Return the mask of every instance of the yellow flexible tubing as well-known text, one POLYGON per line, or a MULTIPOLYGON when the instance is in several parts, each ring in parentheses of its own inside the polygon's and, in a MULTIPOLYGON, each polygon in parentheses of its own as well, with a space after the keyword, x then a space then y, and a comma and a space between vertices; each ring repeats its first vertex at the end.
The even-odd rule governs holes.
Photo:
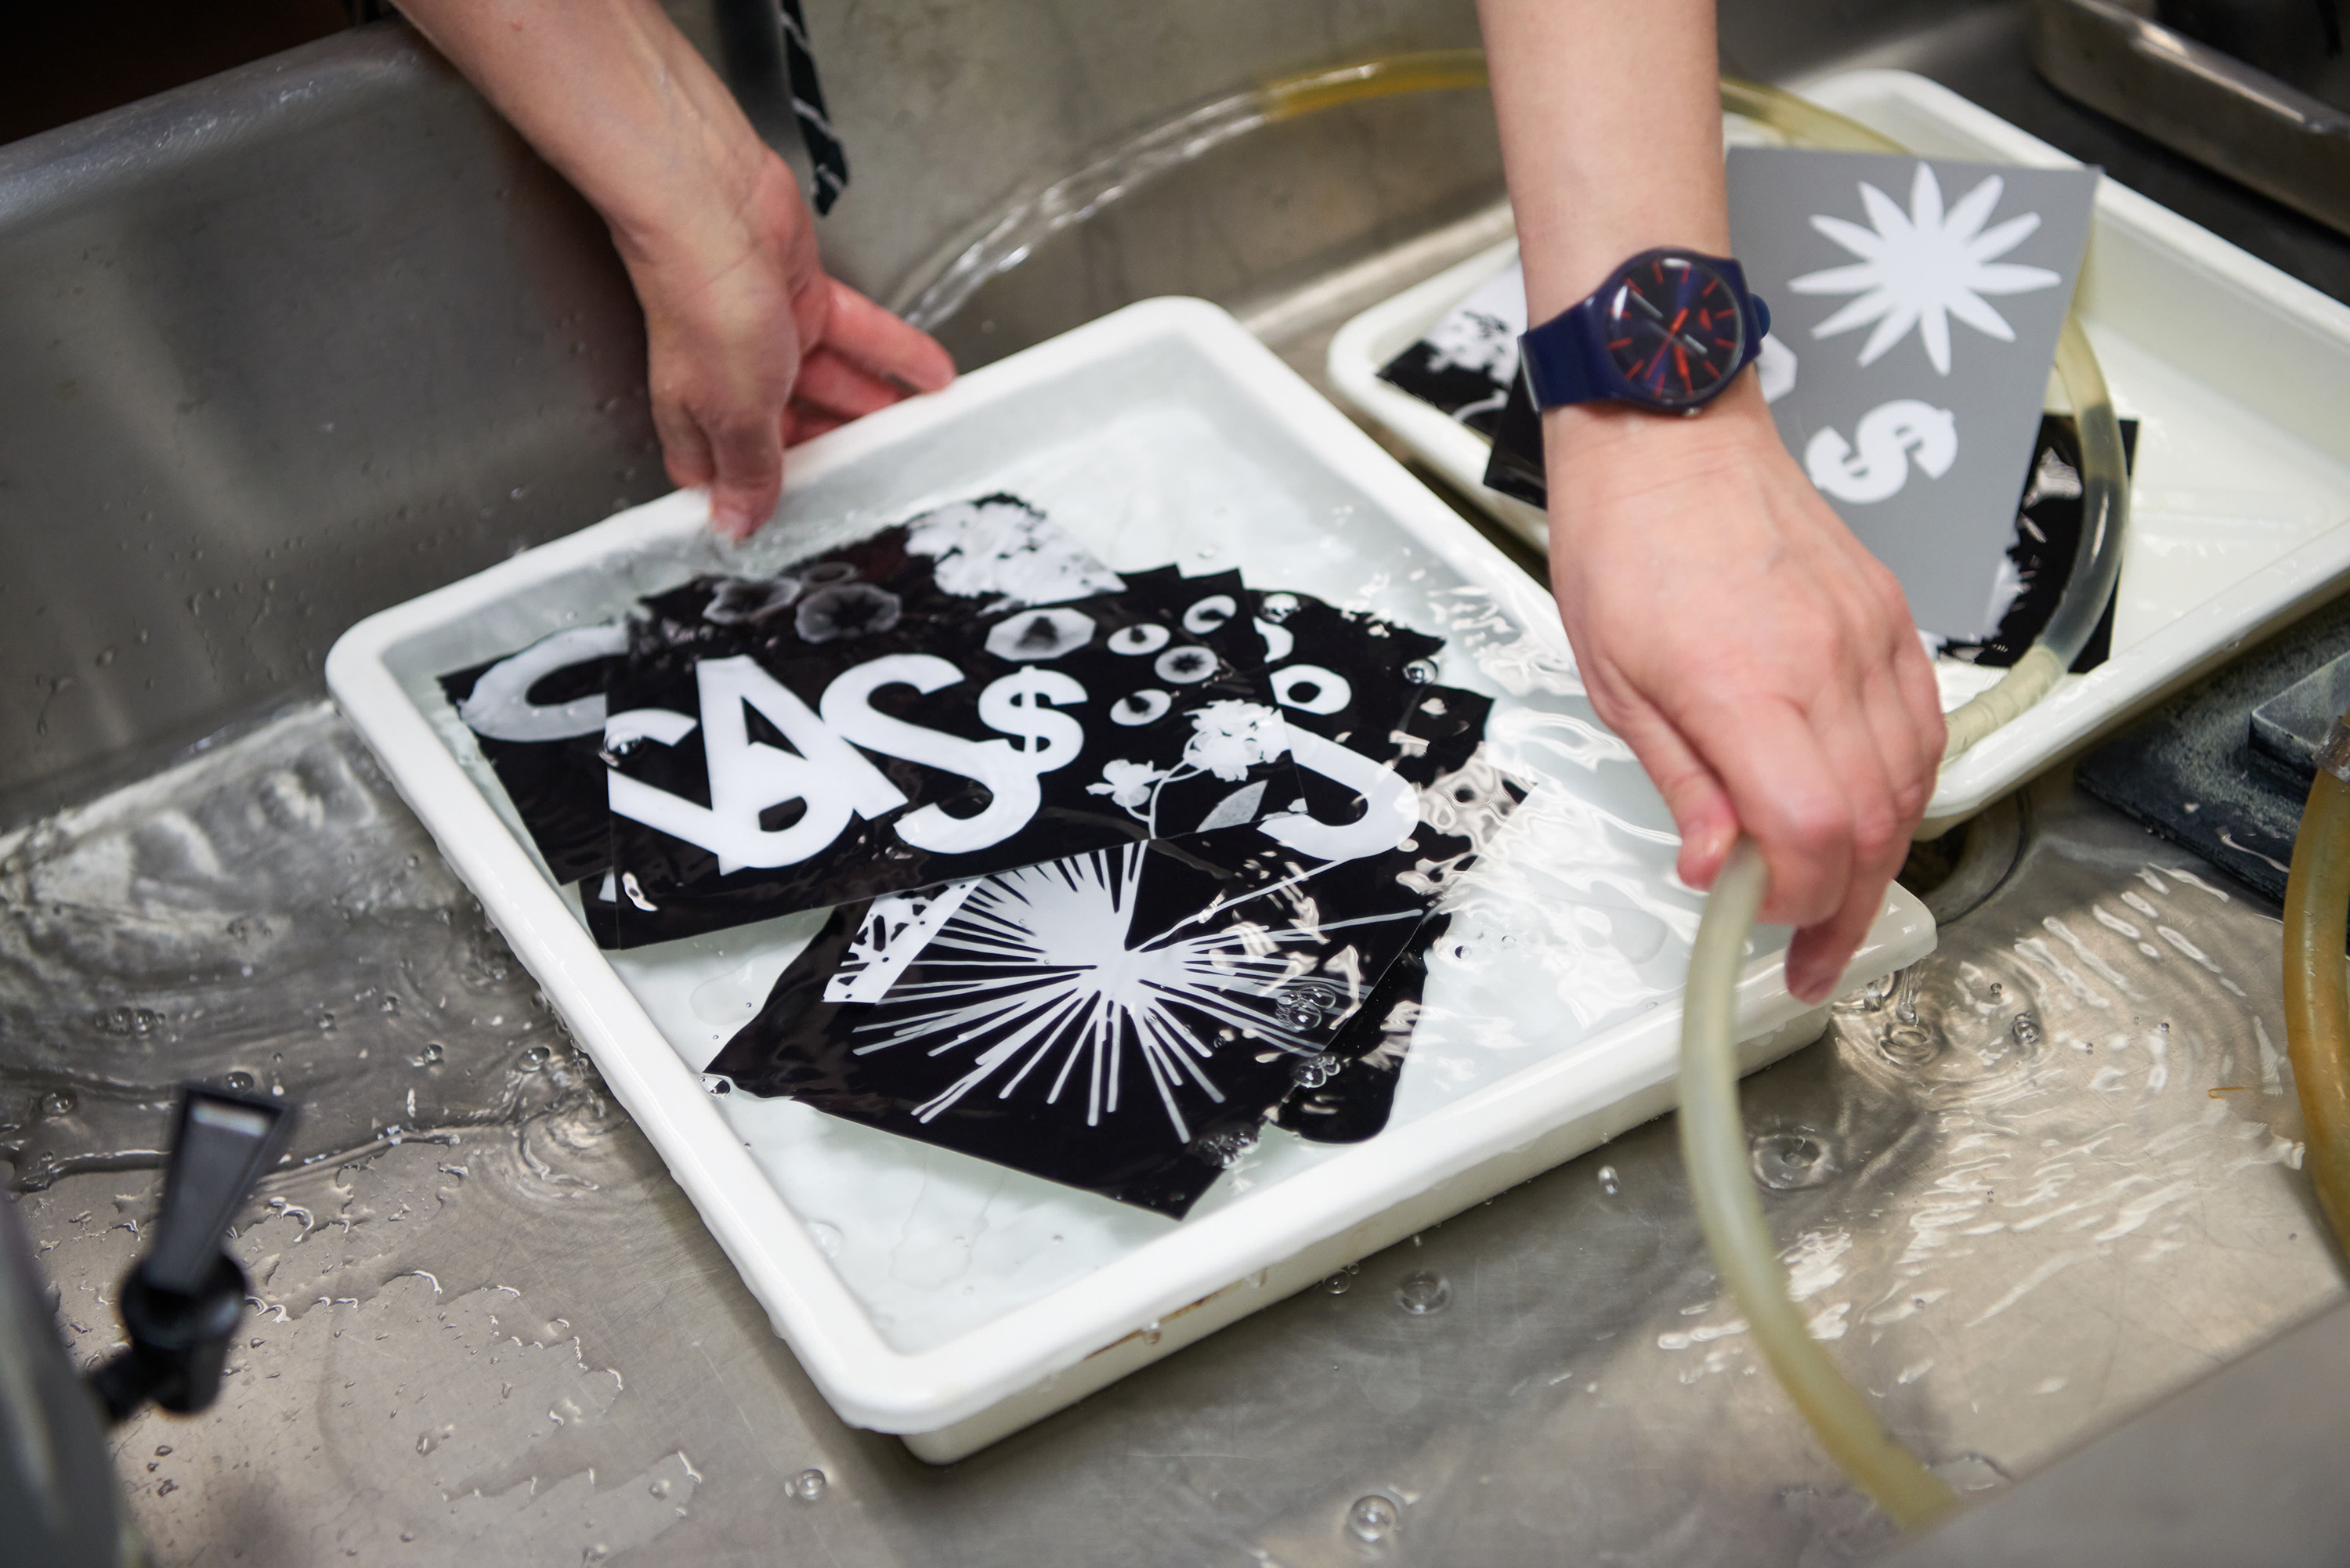
POLYGON ((1268 120, 1282 120, 1352 101, 1411 92, 1473 88, 1488 85, 1488 74, 1482 51, 1474 47, 1397 55, 1276 78, 1263 84, 1268 120))
POLYGON ((2342 1247, 2350 1252, 2350 964, 2345 964, 2345 927, 2350 927, 2350 787, 2325 762, 2350 753, 2350 713, 2337 722, 2309 794, 2292 857, 2284 910, 2283 976, 2289 1051, 2304 1121, 2306 1160, 2322 1207, 2342 1247))
MULTIPOLYGON (((1707 903, 1692 958, 1686 1000, 1681 1070, 1681 1140, 1704 1234, 1755 1342, 1830 1455, 1903 1529, 1927 1525, 1957 1506, 1950 1489, 1889 1437, 1868 1406, 1812 1338, 1794 1306, 1748 1169, 1748 1146, 1738 1106, 1734 1039, 1735 988, 1767 877, 1758 850, 1742 837, 1707 903)), ((2075 317, 2067 319, 2056 358, 2082 436, 2085 550, 2096 554, 2104 592, 2067 593, 2049 630, 1993 688, 1950 714, 1945 763, 2044 697, 2069 667, 2109 598, 2128 493, 2118 426, 2094 353, 2075 317)), ((1283 120, 1349 102, 1416 91, 1478 87, 1488 81, 1482 50, 1458 49, 1394 56, 1277 78, 1237 99, 1191 112, 1203 124, 1222 112, 1217 130, 1195 139, 1202 149, 1253 124, 1283 120)), ((1869 128, 1775 88, 1724 78, 1721 106, 1805 145, 1902 153, 1908 150, 1869 128)), ((926 304, 951 264, 977 255, 984 241, 957 242, 904 293, 900 312, 926 304)), ((2337 1060, 2344 1006, 2342 964, 2334 963, 2331 996, 2337 1060)), ((2335 1127, 2350 1133, 2350 1089, 2335 1077, 2335 1127)), ((2328 907, 2350 909, 2350 851, 2338 857, 2345 894, 2328 907)), ((933 327, 966 297, 969 288, 921 320, 933 327)), ((1087 202, 1107 202, 1138 182, 1123 181, 1087 202)), ((2343 952, 2342 921, 2335 919, 2332 952, 2343 952)))
MULTIPOLYGON (((1768 877, 1758 848, 1742 836, 1710 895, 1690 959, 1680 1067, 1679 1137, 1701 1226, 1722 1278, 1749 1324, 1749 1334, 1831 1458, 1904 1530, 1921 1529, 1957 1508, 1955 1493, 1887 1433, 1866 1402, 1814 1339, 1794 1303, 1749 1170, 1749 1147, 1739 1106, 1734 1044, 1737 981, 1768 877)), ((1482 53, 1466 50, 1395 57, 1276 80, 1264 86, 1270 119, 1282 119, 1357 99, 1432 88, 1474 86, 1486 78, 1482 53)), ((2067 318, 2056 360, 2082 431, 2085 482, 2126 485, 2117 424, 2093 351, 2076 319, 2067 318)), ((1777 88, 1725 78, 1722 106, 1806 144, 1857 151, 1904 152, 1898 141, 1777 88)), ((1998 684, 1952 713, 1945 763, 2043 698, 2069 667, 2080 646, 2054 647, 2036 642, 1998 684)), ((2350 909, 2350 853, 2341 859, 2346 896, 2334 906, 2350 909)), ((2111 589, 2110 573, 2095 608, 2100 613, 2111 589)), ((2340 1102, 2350 1128, 2350 1093, 2340 1102)), ((2343 950, 2337 920, 2334 951, 2343 950)))
POLYGON ((1753 841, 1742 836, 1711 891, 1693 947, 1685 1004, 1679 1077, 1679 1132, 1696 1209, 1715 1262, 1747 1322, 1749 1334, 1829 1455, 1887 1516, 1906 1531, 1929 1524, 1957 1507, 1952 1490, 1888 1435, 1868 1405, 1813 1337, 1794 1301, 1754 1187, 1739 1101, 1734 1046, 1737 986, 1753 925, 1767 888, 1767 870, 1753 841))

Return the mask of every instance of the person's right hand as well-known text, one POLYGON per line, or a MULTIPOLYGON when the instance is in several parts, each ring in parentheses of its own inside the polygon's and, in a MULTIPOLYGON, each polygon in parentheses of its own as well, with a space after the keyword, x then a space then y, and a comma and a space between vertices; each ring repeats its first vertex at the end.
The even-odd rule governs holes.
POLYGON ((1545 415, 1554 587, 1588 694, 1601 718, 1629 745, 1664 796, 1683 838, 1678 873, 1690 887, 1710 888, 1741 830, 1756 839, 1771 875, 1762 919, 1799 928, 1785 961, 1789 989, 1808 1002, 1825 999, 1877 913, 1933 789, 1945 736, 1935 682, 1898 581, 1852 535, 1793 462, 1750 375, 1696 418, 1667 418, 1614 405, 1579 405, 1545 415))
POLYGON ((762 147, 747 174, 713 208, 671 226, 616 235, 648 320, 651 409, 671 477, 681 484, 710 487, 713 528, 728 537, 745 537, 767 519, 780 494, 785 448, 918 392, 940 389, 953 379, 952 360, 935 340, 822 271, 809 214, 787 164, 762 147))

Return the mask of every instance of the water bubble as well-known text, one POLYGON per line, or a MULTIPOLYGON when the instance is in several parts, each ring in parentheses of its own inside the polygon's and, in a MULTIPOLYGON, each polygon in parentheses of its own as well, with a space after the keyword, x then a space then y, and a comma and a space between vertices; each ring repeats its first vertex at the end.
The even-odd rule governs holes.
POLYGON ((1764 1187, 1776 1190, 1791 1190, 1818 1186, 1835 1174, 1838 1167, 1832 1148, 1823 1137, 1804 1128, 1760 1136, 1752 1144, 1752 1165, 1756 1178, 1764 1187))
POLYGON ((1889 1063, 1900 1067, 1915 1069, 1929 1064, 1939 1053, 1939 1044, 1926 1031, 1914 1025, 1905 1024, 1890 1028, 1879 1042, 1877 1048, 1879 1054, 1889 1063))
POLYGON ((1333 1296, 1345 1294, 1351 1287, 1352 1276, 1343 1270, 1330 1275, 1322 1282, 1321 1289, 1333 1296))
POLYGON ((1856 992, 1836 1000, 1832 1005, 1834 1011, 1846 1013, 1862 1013, 1880 1011, 1885 1007, 1893 985, 1893 976, 1883 976, 1870 981, 1856 992))
POLYGON ((838 1257, 844 1243, 844 1234, 838 1228, 829 1222, 816 1220, 808 1222, 806 1229, 821 1251, 827 1257, 838 1257))
POLYGON ((255 1086, 256 1079, 252 1073, 241 1070, 234 1070, 225 1075, 223 1081, 225 1087, 237 1092, 249 1092, 255 1086))
POLYGON ((1991 981, 1989 987, 1989 997, 1995 1002, 2000 1000, 2003 993, 2003 987, 2002 983, 1997 981, 1991 981))
POLYGON ((1253 1129, 1243 1127, 1224 1130, 1195 1139, 1191 1148, 1198 1158, 1220 1169, 1229 1169, 1256 1143, 1256 1136, 1253 1129))
POLYGON ((2011 1033, 2017 1044, 2027 1047, 2038 1044, 2043 1037, 2042 1028, 2037 1019, 2032 1013, 2022 1013, 2015 1018, 2011 1026, 2011 1033))
MULTIPOLYGON (((1301 1058, 1292 1064, 1292 1077, 1300 1087, 1314 1088, 1324 1086, 1339 1068, 1338 1059, 1332 1054, 1323 1053, 1310 1057, 1301 1058)), ((1321 1015, 1317 1012, 1312 1014, 1308 1027, 1319 1023, 1321 1015)))
POLYGON ((100 1033, 120 1037, 143 1038, 151 1035, 162 1022, 159 1014, 148 1009, 119 1006, 93 1016, 92 1023, 100 1033))
POLYGON ((665 1478, 657 1478, 650 1484, 649 1490, 650 1495, 657 1499, 664 1499, 669 1496, 671 1489, 670 1481, 665 1478))
POLYGON ((1931 1467, 1936 1474, 1960 1494, 1981 1493, 1995 1490, 2010 1482, 2012 1479, 2002 1466, 1990 1457, 1972 1450, 1965 1450, 1931 1467))
POLYGON ((1598 1184, 1603 1193, 1607 1196, 1617 1196, 1622 1189, 1619 1174, 1612 1165, 1602 1165, 1596 1173, 1598 1184))
POLYGON ((1418 1271, 1405 1276, 1397 1286, 1397 1299, 1402 1309, 1410 1315, 1424 1316, 1441 1311, 1449 1304, 1451 1293, 1450 1284, 1441 1274, 1427 1271, 1418 1271))
POLYGON ((536 1072, 540 1070, 549 1062, 552 1053, 544 1045, 534 1044, 521 1053, 517 1064, 520 1070, 526 1072, 536 1072))
POLYGON ((68 1116, 75 1110, 78 1099, 70 1090, 53 1089, 42 1094, 39 1102, 39 1111, 42 1116, 53 1118, 68 1116))
POLYGON ((1347 1517, 1347 1529, 1357 1539, 1366 1542, 1376 1542, 1384 1539, 1394 1531, 1399 1521, 1399 1511, 1392 1500, 1378 1494, 1371 1494, 1357 1499, 1349 1508, 1347 1517))
POLYGON ((799 1472, 787 1481, 787 1492, 794 1500, 805 1503, 813 1503, 822 1500, 827 1490, 828 1480, 822 1469, 811 1468, 799 1472))
POLYGON ((170 1456, 173 1450, 171 1445, 167 1444, 158 1445, 154 1451, 155 1455, 160 1458, 170 1456))
POLYGON ((415 1451, 421 1455, 430 1454, 436 1445, 430 1434, 420 1436, 415 1446, 415 1451))

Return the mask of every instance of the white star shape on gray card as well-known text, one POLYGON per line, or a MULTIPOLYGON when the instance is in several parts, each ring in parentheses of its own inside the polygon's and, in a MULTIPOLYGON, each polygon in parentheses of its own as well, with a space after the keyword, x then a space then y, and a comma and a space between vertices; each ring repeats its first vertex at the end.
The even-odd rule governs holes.
POLYGON ((1873 229, 1822 213, 1810 217, 1812 227, 1861 260, 1795 277, 1788 286, 1798 295, 1858 295, 1813 329, 1821 339, 1876 322, 1856 362, 1867 367, 1900 342, 1914 327, 1936 371, 1947 377, 1951 365, 1950 317, 1995 339, 2013 343, 2016 336, 2005 318, 1982 297, 2033 292, 2062 282, 2059 272, 1998 261, 2040 227, 2040 214, 2029 212, 1984 229, 2005 188, 2002 177, 1990 174, 1945 213, 1940 188, 1929 164, 1918 162, 1908 213, 1877 187, 1863 181, 1858 189, 1873 229))

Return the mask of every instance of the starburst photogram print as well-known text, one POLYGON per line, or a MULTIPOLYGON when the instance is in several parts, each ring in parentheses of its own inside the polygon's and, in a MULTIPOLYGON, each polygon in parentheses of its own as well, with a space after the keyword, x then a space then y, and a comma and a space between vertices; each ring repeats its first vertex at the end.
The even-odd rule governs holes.
POLYGON ((1859 192, 1873 229, 1828 215, 1812 215, 1812 227, 1861 260, 1794 278, 1789 287, 1804 295, 1857 295, 1813 330, 1821 339, 1876 322, 1858 357, 1859 366, 1869 366, 1901 341, 1914 327, 1937 372, 1948 376, 1951 366, 1950 317, 2003 343, 2016 340, 2012 327, 1983 297, 2033 292, 2060 283, 2061 274, 2043 268, 1998 261, 2040 227, 2040 214, 2028 212, 1985 229, 2005 187, 2002 177, 1991 174, 1945 212, 1939 185, 1929 164, 1919 162, 1914 178, 1909 213, 1872 184, 1860 182, 1859 192))
POLYGON ((1047 1105, 1097 1127, 1130 1094, 1158 1100, 1171 1140, 1180 1147, 1194 1136, 1179 1101, 1199 1096, 1218 1106, 1227 1099, 1214 1072, 1218 1047, 1310 1056, 1322 1050, 1328 1024, 1359 1003, 1358 988, 1327 979, 1324 959, 1343 945, 1345 928, 1419 919, 1419 908, 1350 919, 1324 920, 1301 888, 1310 875, 1304 871, 1218 908, 1186 915, 1162 929, 1138 929, 1146 847, 1137 844, 992 877, 977 883, 920 954, 919 971, 893 985, 873 1018, 858 1026, 860 1056, 893 1049, 972 1053, 967 1071, 914 1111, 926 1123, 975 1095, 1047 1105))

